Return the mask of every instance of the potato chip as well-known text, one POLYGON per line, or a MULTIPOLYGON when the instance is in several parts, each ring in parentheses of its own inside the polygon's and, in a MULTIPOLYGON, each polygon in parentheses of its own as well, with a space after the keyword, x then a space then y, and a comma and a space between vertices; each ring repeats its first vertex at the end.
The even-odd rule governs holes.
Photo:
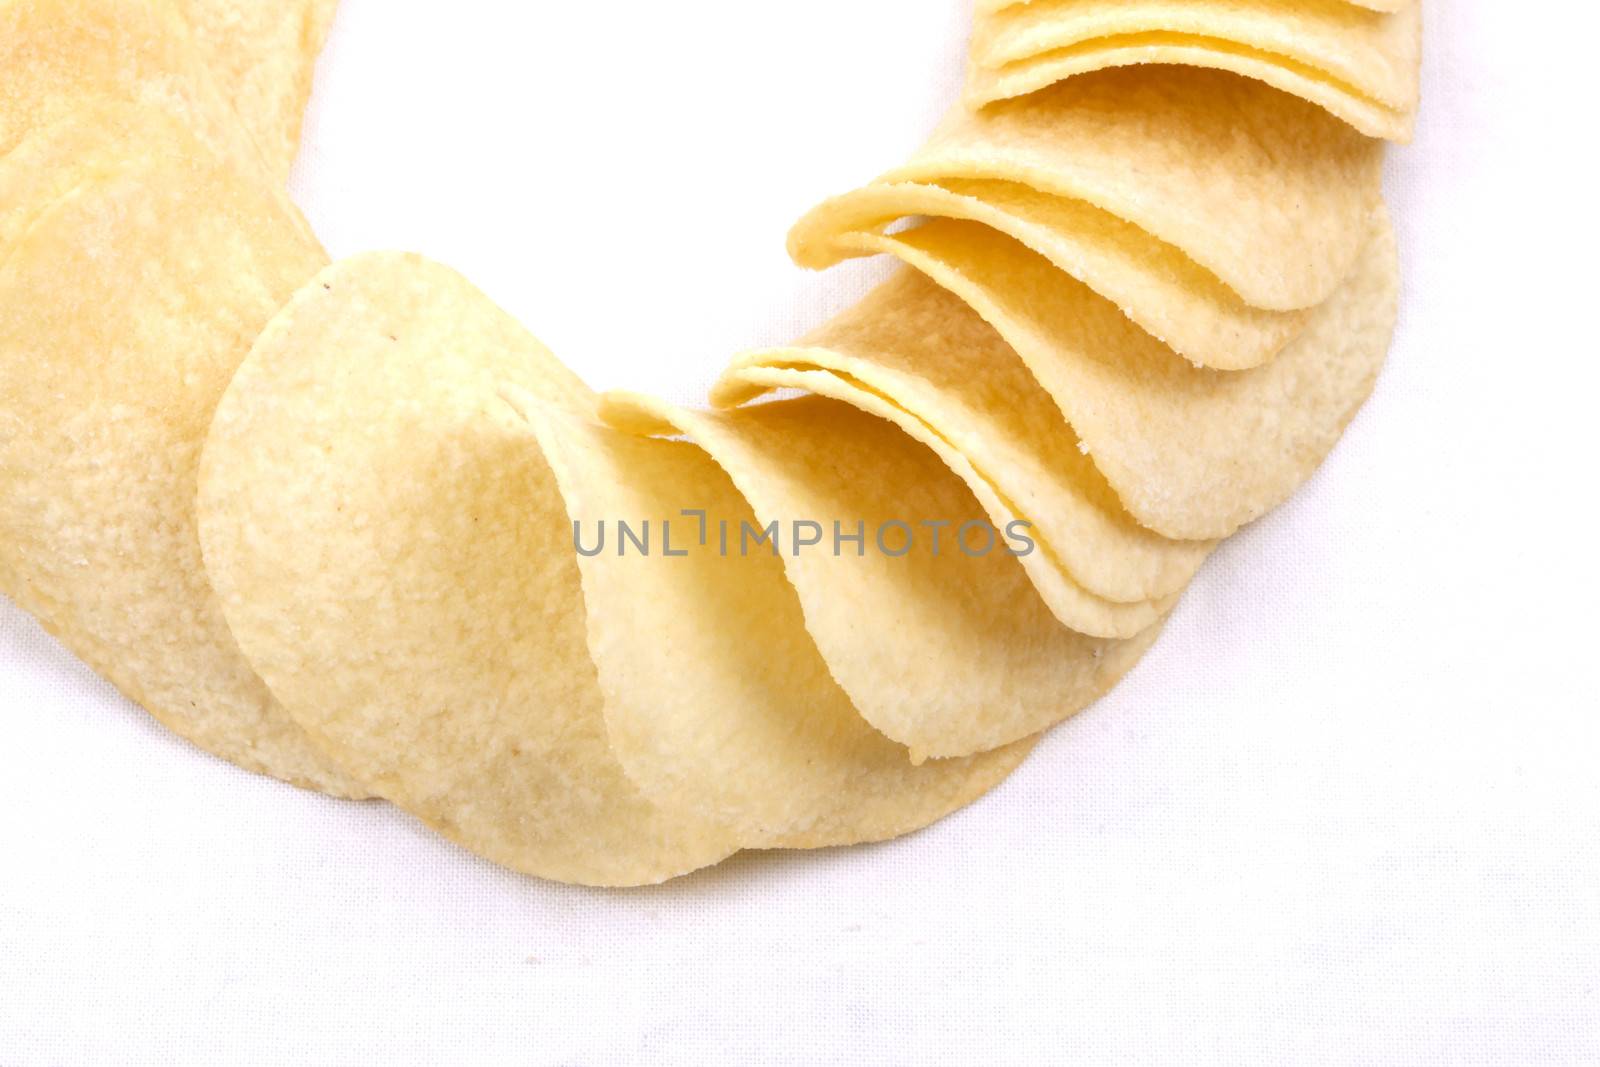
POLYGON ((283 3, 260 0, 182 0, 200 59, 209 66, 223 95, 229 99, 240 120, 248 126, 265 157, 268 166, 281 182, 286 176, 298 149, 303 112, 310 96, 315 64, 333 19, 338 0, 289 0, 283 3))
POLYGON ((415 257, 375 253, 336 264, 303 289, 264 331, 219 407, 203 462, 199 506, 207 566, 241 647, 294 717, 363 782, 451 838, 504 866, 556 880, 608 885, 656 882, 718 861, 742 843, 729 830, 651 801, 630 781, 608 745, 601 691, 586 645, 584 604, 570 526, 558 488, 529 425, 500 395, 507 385, 579 413, 592 403, 586 389, 517 324, 456 274, 415 257))
POLYGON ((1380 196, 1382 143, 1367 138, 1315 105, 1229 73, 1178 67, 1143 67, 1104 71, 1065 81, 1037 94, 992 105, 978 113, 957 106, 908 165, 891 171, 883 180, 931 182, 960 178, 1014 181, 1051 194, 1080 199, 1140 227, 1215 274, 1251 306, 1277 312, 1311 308, 1325 301, 1349 273, 1366 239, 1366 220, 1380 196))
POLYGON ((973 68, 967 81, 966 98, 970 107, 982 107, 995 101, 1028 95, 1067 79, 1113 68, 1152 65, 1176 65, 1208 68, 1247 77, 1316 104, 1366 136, 1407 143, 1414 134, 1415 112, 1398 110, 1354 94, 1317 73, 1231 43, 1167 34, 1144 34, 1094 40, 995 69, 973 68))
POLYGON ((1013 554, 1021 545, 995 529, 969 490, 933 453, 888 422, 827 398, 809 397, 714 413, 690 412, 641 395, 610 394, 600 411, 611 424, 637 433, 684 433, 710 452, 748 501, 801 600, 805 622, 832 673, 865 719, 890 738, 910 748, 916 757, 963 757, 1026 738, 1074 714, 1107 692, 1154 642, 1159 626, 1128 640, 1095 639, 1068 630, 1049 613, 1013 554))
POLYGON ((1414 8, 1400 14, 1381 14, 1336 0, 1148 0, 1035 0, 978 19, 970 57, 975 68, 997 70, 1099 42, 1114 45, 1182 42, 1237 50, 1330 84, 1346 94, 1401 112, 1415 111, 1420 63, 1420 13, 1414 8))
MULTIPOLYGON (((1062 562, 1047 534, 1008 502, 978 472, 967 457, 924 422, 852 377, 834 370, 809 368, 803 364, 796 366, 750 366, 734 372, 726 384, 738 390, 733 397, 794 389, 841 401, 893 423, 917 441, 932 449, 968 486, 979 500, 995 529, 1025 529, 1036 550, 1021 558, 1023 567, 1046 606, 1063 625, 1088 636, 1106 638, 1130 638, 1159 623, 1176 603, 1176 592, 1154 600, 1119 602, 1095 595, 1080 584, 1062 562)), ((846 362, 827 350, 811 350, 817 363, 846 362)))
POLYGON ((26 132, 18 143, 0 158, 0 257, 4 256, 11 247, 44 212, 78 188, 107 179, 141 157, 172 153, 169 132, 187 136, 167 119, 165 131, 160 118, 137 106, 92 100, 70 116, 26 132), (130 129, 143 132, 136 140, 121 134, 130 129))
POLYGON ((779 560, 765 552, 721 548, 721 531, 755 524, 754 516, 725 473, 698 446, 629 435, 511 396, 533 425, 559 482, 578 545, 591 656, 597 668, 610 744, 630 778, 651 797, 736 829, 747 846, 819 847, 890 838, 924 826, 991 789, 1023 760, 1032 741, 966 759, 912 763, 908 751, 868 726, 832 677, 805 628, 800 605, 779 560))
POLYGON ((197 56, 187 23, 172 4, 150 0, 15 0, 0 4, 0 157, 7 153, 32 132, 76 117, 85 106, 97 104, 131 105, 165 114, 189 128, 204 145, 249 174, 266 165, 259 148, 224 100, 197 56))
POLYGON ((1014 348, 1063 411, 1128 511, 1145 526, 1170 538, 1198 540, 1223 537, 1279 504, 1315 470, 1370 392, 1387 351, 1397 312, 1398 272, 1393 234, 1382 209, 1367 224, 1368 241, 1356 270, 1329 302, 1314 311, 1304 332, 1273 361, 1251 371, 1223 372, 1191 367, 1080 285, 1063 286, 1062 273, 1026 248, 973 223, 939 220, 881 240, 881 248, 924 272, 974 307, 1014 348))
MULTIPOLYGON (((1352 6, 1380 12, 1395 12, 1408 10, 1417 5, 1415 0, 1339 0, 1352 6)), ((1035 2, 1035 0, 975 0, 974 8, 980 16, 1035 2)))
POLYGON ((1192 362, 1221 369, 1245 369, 1266 362, 1303 328, 1307 312, 1270 312, 1249 307, 1235 293, 1177 249, 1154 238, 1136 226, 1077 199, 1055 196, 1013 182, 951 179, 940 183, 879 182, 836 198, 811 213, 790 234, 790 255, 802 266, 820 270, 849 257, 874 253, 879 237, 905 217, 921 216, 965 219, 982 223, 1027 245, 1067 273, 1117 304, 1132 320, 1192 362))
POLYGON ((333 793, 356 794, 359 788, 313 748, 242 659, 216 605, 202 567, 193 511, 199 453, 215 404, 256 335, 288 295, 325 260, 281 206, 281 197, 217 160, 171 120, 157 114, 101 133, 106 144, 123 144, 129 162, 100 174, 94 167, 77 187, 36 213, 25 231, 9 234, 0 287, 7 313, 0 321, 0 586, 70 648, 178 734, 242 766, 333 793))
POLYGON ((847 401, 893 422, 933 450, 967 483, 998 529, 1019 518, 1030 522, 1040 550, 1022 558, 1022 564, 1059 620, 1077 631, 1100 637, 1131 636, 1156 621, 1209 553, 1209 543, 1170 541, 1138 526, 1125 512, 1051 398, 1000 336, 961 300, 918 273, 906 269, 858 304, 792 347, 750 353, 736 361, 712 390, 712 402, 730 407, 774 389, 801 388, 847 401))

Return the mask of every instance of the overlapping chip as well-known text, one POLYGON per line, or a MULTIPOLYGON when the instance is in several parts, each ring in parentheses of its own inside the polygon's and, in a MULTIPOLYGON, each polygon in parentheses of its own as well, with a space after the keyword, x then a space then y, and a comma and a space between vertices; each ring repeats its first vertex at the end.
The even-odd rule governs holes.
POLYGON ((1417 104, 1421 38, 1420 11, 1413 5, 1391 13, 1337 0, 1125 0, 1115 4, 1089 0, 1034 0, 981 12, 974 33, 968 91, 973 106, 1034 92, 1071 77, 1120 66, 1157 64, 1207 67, 1250 77, 1316 103, 1369 136, 1403 140, 1410 138, 1417 104))
POLYGON ((885 839, 925 826, 987 791, 1015 768, 1033 745, 1029 740, 966 758, 912 762, 909 751, 871 728, 840 688, 807 631, 801 606, 778 558, 766 546, 746 546, 745 532, 755 527, 755 516, 726 473, 693 444, 625 435, 581 418, 517 399, 556 475, 574 531, 588 623, 589 651, 598 673, 611 745, 631 778, 649 794, 734 828, 747 847, 811 848, 885 839), (630 538, 643 537, 643 552, 630 538))
POLYGON ((1015 182, 949 179, 939 182, 878 182, 833 200, 806 218, 791 236, 791 246, 800 264, 822 268, 849 257, 882 253, 884 237, 910 216, 957 219, 980 223, 1031 248, 1065 273, 1117 304, 1130 319, 1194 364, 1229 370, 1246 369, 1268 361, 1305 326, 1306 311, 1274 312, 1253 308, 1178 249, 1154 238, 1137 226, 1078 199, 1052 195, 1015 182))
POLYGON ((80 121, 83 109, 124 104, 163 114, 182 125, 207 149, 249 173, 265 166, 265 158, 250 131, 242 126, 194 46, 191 29, 183 11, 168 2, 153 0, 8 0, 0 5, 0 153, 8 154, 25 139, 58 123, 80 121))
POLYGON ((691 872, 745 848, 814 848, 885 839, 925 827, 991 790, 1021 763, 1038 733, 1091 705, 1139 662, 1215 543, 1281 502, 1318 467, 1374 385, 1397 317, 1396 247, 1378 188, 1384 138, 1408 137, 1415 114, 1421 10, 1405 0, 979 0, 968 94, 909 163, 812 211, 791 233, 790 250, 804 267, 887 253, 906 267, 856 306, 793 344, 737 357, 701 412, 625 392, 600 397, 458 273, 412 254, 370 253, 330 265, 282 188, 333 0, 0 0, 0 507, 0 587, 174 731, 245 767, 339 795, 380 795, 488 859, 542 877, 599 885, 647 884, 691 872))
POLYGON ((1283 501, 1320 464, 1371 391, 1385 356, 1397 313, 1398 272, 1392 232, 1382 211, 1362 224, 1368 237, 1358 268, 1334 296, 1311 313, 1306 328, 1274 360, 1248 371, 1226 372, 1192 366, 1027 248, 969 223, 940 220, 879 240, 881 246, 959 295, 1005 338, 1057 403, 1126 510, 1148 529, 1175 539, 1212 539, 1227 536, 1283 501))
POLYGON ((560 494, 526 423, 499 395, 510 384, 577 411, 591 402, 581 384, 457 277, 403 259, 361 258, 336 265, 300 293, 263 334, 218 409, 201 479, 200 519, 208 569, 237 638, 262 676, 310 734, 368 787, 494 861, 550 878, 604 884, 658 881, 718 861, 738 847, 738 838, 716 825, 652 803, 630 782, 608 745, 598 683, 585 647, 583 600, 560 494))
POLYGON ((684 445, 627 438, 592 424, 588 391, 534 340, 458 275, 414 257, 378 254, 341 262, 308 285, 262 336, 218 410, 201 481, 201 529, 208 565, 236 635, 256 667, 305 728, 373 789, 492 860, 545 877, 604 884, 650 883, 703 866, 742 846, 841 844, 902 833, 940 817, 1005 777, 1026 748, 915 768, 907 754, 859 721, 808 640, 777 561, 696 545, 694 521, 677 513, 692 501, 712 524, 742 520, 749 510, 705 454, 684 445), (577 554, 572 523, 646 525, 682 520, 678 550, 656 524, 654 555, 577 554))
POLYGON ((1094 639, 1059 624, 1035 593, 1014 552, 1026 549, 1025 532, 994 527, 971 492, 932 452, 888 422, 839 402, 817 397, 754 406, 723 414, 692 412, 645 397, 618 394, 606 397, 601 414, 613 425, 638 432, 684 433, 712 455, 750 503, 762 530, 775 528, 778 553, 804 608, 807 627, 835 677, 868 722, 920 758, 963 756, 1005 745, 1057 723, 1100 697, 1133 666, 1157 635, 1154 624, 1128 640, 1094 639))
POLYGON ((775 389, 798 388, 841 399, 890 421, 937 453, 969 485, 997 529, 1024 520, 1039 549, 1020 558, 1041 595, 1062 622, 1079 632, 1102 637, 1131 637, 1159 620, 1211 549, 1208 543, 1171 541, 1137 525, 1123 508, 1055 403, 1005 341, 962 300, 916 272, 905 270, 861 303, 792 347, 748 354, 736 361, 712 391, 713 403, 733 407, 775 389))
POLYGON ((206 63, 241 121, 250 130, 270 169, 281 182, 296 156, 303 113, 310 96, 315 64, 332 23, 338 0, 183 0, 182 8, 190 24, 200 59, 206 63))
MULTIPOLYGON (((1070 79, 1042 92, 973 111, 958 105, 911 160, 883 177, 886 182, 922 182, 973 179, 1018 183, 1047 194, 1085 201, 1173 246, 1232 289, 1245 303, 1264 310, 1290 311, 1313 307, 1327 299, 1348 273, 1366 238, 1365 220, 1379 196, 1382 146, 1307 102, 1231 74, 1180 67, 1138 67, 1104 71, 1070 79)), ((828 229, 826 205, 798 225, 790 245, 803 262, 807 235, 828 229)))
MULTIPOLYGON (((244 766, 339 794, 360 788, 312 748, 241 657, 209 590, 193 518, 196 470, 215 405, 257 334, 288 296, 325 261, 321 251, 283 211, 277 193, 218 158, 164 114, 136 123, 123 113, 124 126, 99 130, 104 145, 123 144, 121 164, 96 161, 69 192, 31 212, 27 226, 7 244, 0 275, 0 512, 0 588, 35 615, 70 648, 181 735, 244 766)), ((18 177, 7 158, 0 187, 18 177)))

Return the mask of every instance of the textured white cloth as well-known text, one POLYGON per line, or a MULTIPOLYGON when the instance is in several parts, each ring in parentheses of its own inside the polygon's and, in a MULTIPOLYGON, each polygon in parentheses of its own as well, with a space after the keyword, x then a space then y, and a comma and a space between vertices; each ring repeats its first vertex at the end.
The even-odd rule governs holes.
MULTIPOLYGON (((1324 470, 1292 503, 1226 545, 1206 568, 1151 657, 1113 697, 1059 730, 998 793, 934 829, 891 845, 807 855, 753 855, 660 889, 616 894, 543 884, 480 863, 384 806, 337 803, 232 770, 166 735, 7 605, 0 608, 0 1063, 327 1063, 908 1062, 1563 1064, 1600 1063, 1600 705, 1595 678, 1595 410, 1594 8, 1430 0, 1426 106, 1416 145, 1393 152, 1388 176, 1408 280, 1399 335, 1379 392, 1324 470)), ((807 276, 788 267, 781 238, 798 212, 902 159, 955 93, 967 12, 963 0, 567 4, 347 0, 324 64, 294 190, 335 254, 395 245, 423 250, 468 272, 597 386, 627 384, 692 401, 736 348, 786 339, 854 298, 881 266, 807 276)))

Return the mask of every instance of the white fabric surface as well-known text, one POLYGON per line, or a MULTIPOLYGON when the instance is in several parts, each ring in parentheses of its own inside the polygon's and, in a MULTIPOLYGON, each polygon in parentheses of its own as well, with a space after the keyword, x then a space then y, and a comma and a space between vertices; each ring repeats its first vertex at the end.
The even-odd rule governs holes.
MULTIPOLYGON (((1595 402, 1594 7, 1430 0, 1425 112, 1416 145, 1393 152, 1389 175, 1408 279, 1400 332, 1378 394, 1324 470, 1291 504, 1229 543, 1206 568, 1153 655, 1112 698, 1054 733, 1013 781, 973 808, 908 841, 823 854, 753 855, 660 889, 615 894, 543 884, 480 863, 381 805, 340 804, 234 771, 166 735, 6 604, 0 614, 0 1063, 859 1062, 1570 1064, 1600 1063, 1600 701, 1595 679, 1595 402)), ((799 211, 901 159, 955 93, 967 10, 964 0, 568 4, 346 0, 319 84, 295 191, 334 253, 403 245, 454 263, 507 305, 598 387, 625 383, 691 401, 736 348, 786 339, 859 293, 878 266, 810 277, 788 267, 781 238, 799 211)))

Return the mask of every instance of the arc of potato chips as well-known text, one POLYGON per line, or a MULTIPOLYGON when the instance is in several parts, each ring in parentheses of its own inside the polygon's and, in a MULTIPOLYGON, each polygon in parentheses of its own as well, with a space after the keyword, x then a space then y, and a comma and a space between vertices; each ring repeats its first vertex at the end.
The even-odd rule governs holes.
POLYGON ((745 848, 815 848, 890 838, 929 824, 983 795, 1018 766, 1040 732, 1094 702, 1139 661, 1214 543, 1281 502, 1319 465, 1375 383, 1398 311, 1395 247, 1378 188, 1382 137, 1408 137, 1416 108, 1418 7, 1398 0, 985 0, 979 4, 968 94, 908 164, 809 213, 789 239, 802 266, 889 253, 905 268, 857 306, 792 345, 738 357, 698 412, 627 393, 599 397, 459 274, 415 256, 373 252, 331 265, 282 189, 332 0, 0 0, 0 587, 171 729, 239 765, 337 795, 383 797, 492 861, 550 879, 621 886, 674 878, 745 848))

